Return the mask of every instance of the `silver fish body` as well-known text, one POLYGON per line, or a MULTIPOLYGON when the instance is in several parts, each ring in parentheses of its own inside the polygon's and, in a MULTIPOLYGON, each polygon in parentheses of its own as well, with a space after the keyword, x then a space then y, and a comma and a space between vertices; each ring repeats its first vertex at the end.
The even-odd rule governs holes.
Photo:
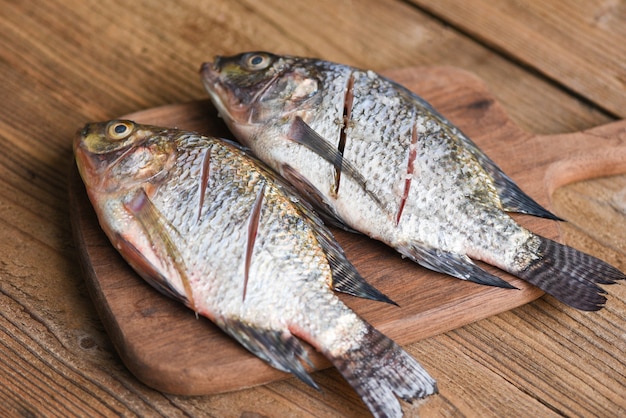
POLYGON ((604 290, 595 283, 609 284, 626 277, 620 271, 593 257, 539 236, 521 227, 506 212, 520 212, 555 220, 559 219, 530 198, 483 153, 472 141, 421 98, 400 85, 373 72, 320 60, 252 52, 230 57, 217 57, 214 63, 205 63, 201 70, 203 80, 212 100, 233 133, 260 158, 294 184, 315 203, 318 209, 338 225, 364 233, 385 243, 425 267, 463 279, 496 286, 511 287, 508 283, 478 267, 471 259, 484 261, 526 280, 571 306, 585 310, 598 310, 605 304, 604 290))
POLYGON ((77 134, 74 146, 77 164, 100 223, 113 244, 142 277, 158 289, 210 319, 250 351, 276 368, 294 374, 313 387, 317 387, 305 370, 306 352, 296 336, 308 342, 332 361, 376 416, 400 416, 401 408, 396 396, 409 401, 436 392, 435 382, 415 360, 392 341, 377 331, 340 301, 333 289, 373 299, 391 302, 360 277, 332 236, 308 206, 271 172, 236 144, 188 132, 142 125, 122 120, 88 125, 77 134))

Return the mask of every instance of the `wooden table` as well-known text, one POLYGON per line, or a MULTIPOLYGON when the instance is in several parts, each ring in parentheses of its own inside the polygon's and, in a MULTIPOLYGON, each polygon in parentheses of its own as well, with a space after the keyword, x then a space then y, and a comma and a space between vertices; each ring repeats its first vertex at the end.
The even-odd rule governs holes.
MULTIPOLYGON (((207 98, 197 76, 200 63, 217 55, 257 49, 323 58, 377 70, 411 66, 450 65, 469 70, 483 79, 517 124, 529 131, 545 134, 580 131, 626 117, 626 6, 625 2, 505 1, 466 2, 415 0, 232 1, 228 0, 161 2, 143 0, 131 2, 109 0, 26 2, 1 0, 0 9, 0 184, 0 416, 96 416, 103 415, 251 417, 361 416, 367 412, 354 393, 333 368, 314 374, 323 391, 315 392, 294 378, 234 393, 196 397, 173 396, 154 391, 136 380, 120 362, 85 290, 71 236, 67 194, 67 176, 72 159, 71 141, 74 131, 87 121, 108 119, 147 107, 207 98)), ((412 405, 404 404, 406 416, 537 416, 625 416, 626 407, 626 285, 610 286, 607 309, 584 314, 546 297, 519 308, 413 344, 406 348, 438 379, 440 394, 412 405)), ((584 181, 558 189, 552 197, 555 212, 571 221, 562 227, 567 243, 596 255, 626 271, 626 175, 584 181)))

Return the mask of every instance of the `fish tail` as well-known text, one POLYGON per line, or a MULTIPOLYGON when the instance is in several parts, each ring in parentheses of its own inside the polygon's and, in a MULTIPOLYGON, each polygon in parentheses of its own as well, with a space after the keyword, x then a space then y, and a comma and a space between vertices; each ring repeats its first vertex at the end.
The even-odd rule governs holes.
POLYGON ((597 284, 612 284, 619 280, 626 280, 626 275, 616 268, 597 258, 573 248, 539 236, 535 236, 530 240, 535 258, 524 269, 513 273, 531 283, 557 299, 575 308, 586 311, 595 311, 601 309, 606 301, 606 291, 597 284))
POLYGON ((437 393, 436 382, 417 361, 393 341, 367 323, 367 329, 359 347, 335 356, 329 353, 328 358, 359 395, 375 417, 402 417, 402 412, 398 397, 410 403, 413 400, 437 393))

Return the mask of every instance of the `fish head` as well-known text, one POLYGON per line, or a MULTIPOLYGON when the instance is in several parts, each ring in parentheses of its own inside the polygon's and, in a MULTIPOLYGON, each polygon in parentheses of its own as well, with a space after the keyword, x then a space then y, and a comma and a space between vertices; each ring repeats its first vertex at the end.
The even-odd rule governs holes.
POLYGON ((309 63, 309 59, 276 55, 266 52, 249 52, 227 57, 217 56, 214 61, 204 63, 201 68, 202 80, 213 102, 233 133, 245 142, 253 140, 257 131, 263 127, 267 127, 273 121, 287 120, 293 115, 313 111, 321 99, 321 83, 317 68, 309 63))
POLYGON ((169 134, 168 130, 137 124, 128 120, 113 120, 107 122, 89 123, 77 132, 74 139, 74 152, 77 165, 83 181, 90 192, 109 192, 122 191, 143 184, 149 183, 156 184, 159 178, 172 163, 172 156, 176 145, 169 134))

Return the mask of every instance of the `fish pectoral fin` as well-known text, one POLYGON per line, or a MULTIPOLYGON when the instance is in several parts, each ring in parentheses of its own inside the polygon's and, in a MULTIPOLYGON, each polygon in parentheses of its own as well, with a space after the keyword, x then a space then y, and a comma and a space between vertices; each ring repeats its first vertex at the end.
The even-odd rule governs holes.
POLYGON ((300 117, 296 115, 290 129, 289 134, 289 138, 295 142, 305 146, 331 164, 338 170, 342 170, 346 169, 348 175, 352 176, 361 177, 358 172, 348 161, 344 161, 343 155, 334 147, 322 137, 300 117))
POLYGON ((470 281, 479 284, 511 289, 517 289, 516 287, 484 270, 474 263, 470 258, 465 255, 448 252, 426 246, 408 245, 396 247, 400 253, 424 267, 442 273, 464 280, 470 281))
POLYGON ((175 227, 169 223, 150 199, 142 187, 133 197, 130 201, 124 204, 124 208, 137 219, 151 244, 153 249, 157 252, 158 256, 168 263, 175 269, 179 276, 183 286, 188 306, 193 310, 197 312, 185 266, 181 255, 167 229, 171 229, 174 233, 178 233, 175 227))
POLYGON ((293 374, 305 383, 319 391, 318 386, 306 371, 302 363, 303 361, 312 368, 312 364, 303 346, 298 339, 287 330, 277 330, 258 327, 235 318, 220 318, 215 321, 223 330, 234 338, 249 351, 275 368, 282 371, 293 374))
POLYGON ((296 116, 291 127, 288 135, 291 140, 304 146, 334 166, 338 172, 344 173, 348 176, 362 188, 365 192, 381 209, 385 210, 385 206, 376 194, 368 188, 365 179, 354 165, 343 157, 342 153, 323 138, 300 117, 296 116))

